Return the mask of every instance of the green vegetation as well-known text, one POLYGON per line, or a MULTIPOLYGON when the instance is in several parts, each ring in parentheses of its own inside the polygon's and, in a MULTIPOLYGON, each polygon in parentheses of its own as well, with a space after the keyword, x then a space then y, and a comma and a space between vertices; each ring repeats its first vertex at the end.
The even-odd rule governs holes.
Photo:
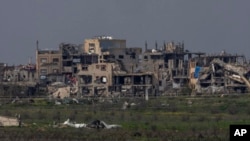
POLYGON ((127 140, 157 140, 172 141, 199 140, 203 141, 208 140, 229 140, 229 124, 250 124, 250 95, 231 95, 222 97, 214 96, 208 96, 192 97, 188 96, 174 97, 159 97, 145 101, 141 99, 126 99, 128 101, 137 104, 125 110, 121 109, 125 99, 119 100, 115 103, 107 102, 98 103, 82 102, 86 104, 83 104, 54 105, 54 102, 49 102, 43 99, 35 99, 35 103, 27 103, 5 104, 0 106, 0 115, 13 116, 17 113, 21 113, 21 118, 24 124, 22 128, 16 127, 1 127, 0 134, 0 140, 85 140, 120 140, 118 141, 127 140), (76 129, 68 127, 61 128, 52 126, 54 122, 60 123, 64 122, 68 117, 75 121, 88 123, 96 119, 104 120, 105 122, 110 123, 121 124, 123 128, 116 130, 76 129))

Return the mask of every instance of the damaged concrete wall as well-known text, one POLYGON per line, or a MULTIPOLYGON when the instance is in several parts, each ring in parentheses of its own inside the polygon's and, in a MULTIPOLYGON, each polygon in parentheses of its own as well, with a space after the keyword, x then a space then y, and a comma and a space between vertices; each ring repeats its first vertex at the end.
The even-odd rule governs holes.
MULTIPOLYGON (((122 71, 126 71, 128 73, 134 73, 138 71, 139 57, 139 56, 142 52, 141 48, 112 48, 108 50, 109 54, 113 56, 113 58, 109 58, 105 59, 106 60, 104 61, 112 62, 112 60, 117 63, 122 67, 120 67, 122 71)), ((103 57, 105 58, 105 56, 103 57)))
POLYGON ((79 81, 79 94, 83 96, 93 95, 102 96, 107 96, 109 92, 108 91, 109 86, 112 86, 112 69, 114 65, 113 63, 96 63, 98 64, 94 64, 88 65, 78 64, 78 68, 79 72, 77 73, 77 77, 79 81))

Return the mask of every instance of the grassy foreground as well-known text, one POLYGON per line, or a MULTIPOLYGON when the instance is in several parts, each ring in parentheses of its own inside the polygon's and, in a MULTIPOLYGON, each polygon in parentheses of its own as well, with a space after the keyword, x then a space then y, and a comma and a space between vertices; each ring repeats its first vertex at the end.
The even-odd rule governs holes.
POLYGON ((190 141, 194 140, 205 141, 229 141, 229 124, 250 124, 250 95, 230 95, 222 97, 217 96, 197 97, 179 96, 181 97, 159 97, 145 101, 142 99, 121 99, 114 103, 108 102, 101 102, 93 103, 85 102, 81 104, 56 105, 52 102, 36 98, 34 103, 26 104, 28 103, 5 104, 0 106, 0 115, 5 116, 13 116, 17 113, 21 113, 21 118, 24 124, 23 127, 0 127, 0 140, 23 141, 31 140, 34 141, 46 140, 61 141, 82 140, 91 141, 100 140, 104 141, 106 140, 111 141, 120 140, 118 141, 135 140, 142 141, 146 140, 178 141, 190 141), (122 125, 121 129, 106 130, 88 129, 76 129, 69 127, 65 127, 55 126, 54 123, 63 123, 68 117, 75 121, 88 123, 96 119, 102 120, 108 123, 113 123, 122 125), (137 104, 122 111, 122 106, 125 100, 137 104))

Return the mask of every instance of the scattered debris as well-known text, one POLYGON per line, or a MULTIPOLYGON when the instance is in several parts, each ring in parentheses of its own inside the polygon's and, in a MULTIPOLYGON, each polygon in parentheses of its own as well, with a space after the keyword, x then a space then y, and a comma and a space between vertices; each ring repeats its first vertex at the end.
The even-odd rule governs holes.
POLYGON ((102 129, 113 129, 120 128, 123 126, 116 124, 107 124, 106 122, 98 120, 95 120, 88 124, 83 123, 79 123, 71 122, 70 119, 68 119, 62 124, 67 125, 71 127, 78 128, 87 128, 102 129))
POLYGON ((70 119, 68 119, 62 124, 67 125, 71 127, 78 128, 82 128, 87 127, 87 124, 83 123, 79 123, 71 122, 70 119))
POLYGON ((20 99, 17 95, 16 98, 11 101, 12 105, 14 103, 21 103, 23 101, 20 101, 20 99))
POLYGON ((116 124, 108 124, 103 121, 101 121, 100 124, 103 125, 105 129, 110 129, 121 128, 123 126, 116 124))
POLYGON ((79 102, 76 98, 72 98, 72 101, 76 103, 77 104, 79 104, 79 102))
POLYGON ((102 129, 108 129, 121 128, 122 126, 121 125, 113 124, 108 124, 103 121, 97 120, 92 121, 89 125, 88 123, 87 127, 99 129, 101 128, 102 129))
POLYGON ((126 101, 125 101, 122 107, 123 111, 124 110, 133 106, 137 106, 136 105, 135 103, 129 103, 126 101))
POLYGON ((61 105, 62 103, 61 102, 56 100, 55 103, 55 105, 61 105))

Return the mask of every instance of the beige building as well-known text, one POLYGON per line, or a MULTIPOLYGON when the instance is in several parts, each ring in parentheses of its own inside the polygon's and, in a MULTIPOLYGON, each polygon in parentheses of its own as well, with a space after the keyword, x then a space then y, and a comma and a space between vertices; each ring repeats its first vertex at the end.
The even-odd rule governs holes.
POLYGON ((81 96, 89 96, 93 95, 100 96, 107 96, 109 93, 109 87, 112 86, 113 82, 112 81, 112 75, 113 63, 93 63, 95 64, 88 65, 78 64, 78 68, 79 72, 77 75, 78 77, 78 81, 79 93, 83 95, 81 96))
POLYGON ((83 52, 86 53, 92 54, 93 53, 100 55, 103 55, 101 54, 107 51, 111 48, 126 48, 126 40, 118 39, 113 39, 112 37, 108 36, 99 36, 101 37, 97 37, 90 39, 85 39, 83 48, 83 52))
POLYGON ((60 51, 58 50, 37 50, 36 53, 36 60, 37 76, 39 80, 45 79, 50 75, 56 75, 61 74, 62 70, 62 55, 60 51))

